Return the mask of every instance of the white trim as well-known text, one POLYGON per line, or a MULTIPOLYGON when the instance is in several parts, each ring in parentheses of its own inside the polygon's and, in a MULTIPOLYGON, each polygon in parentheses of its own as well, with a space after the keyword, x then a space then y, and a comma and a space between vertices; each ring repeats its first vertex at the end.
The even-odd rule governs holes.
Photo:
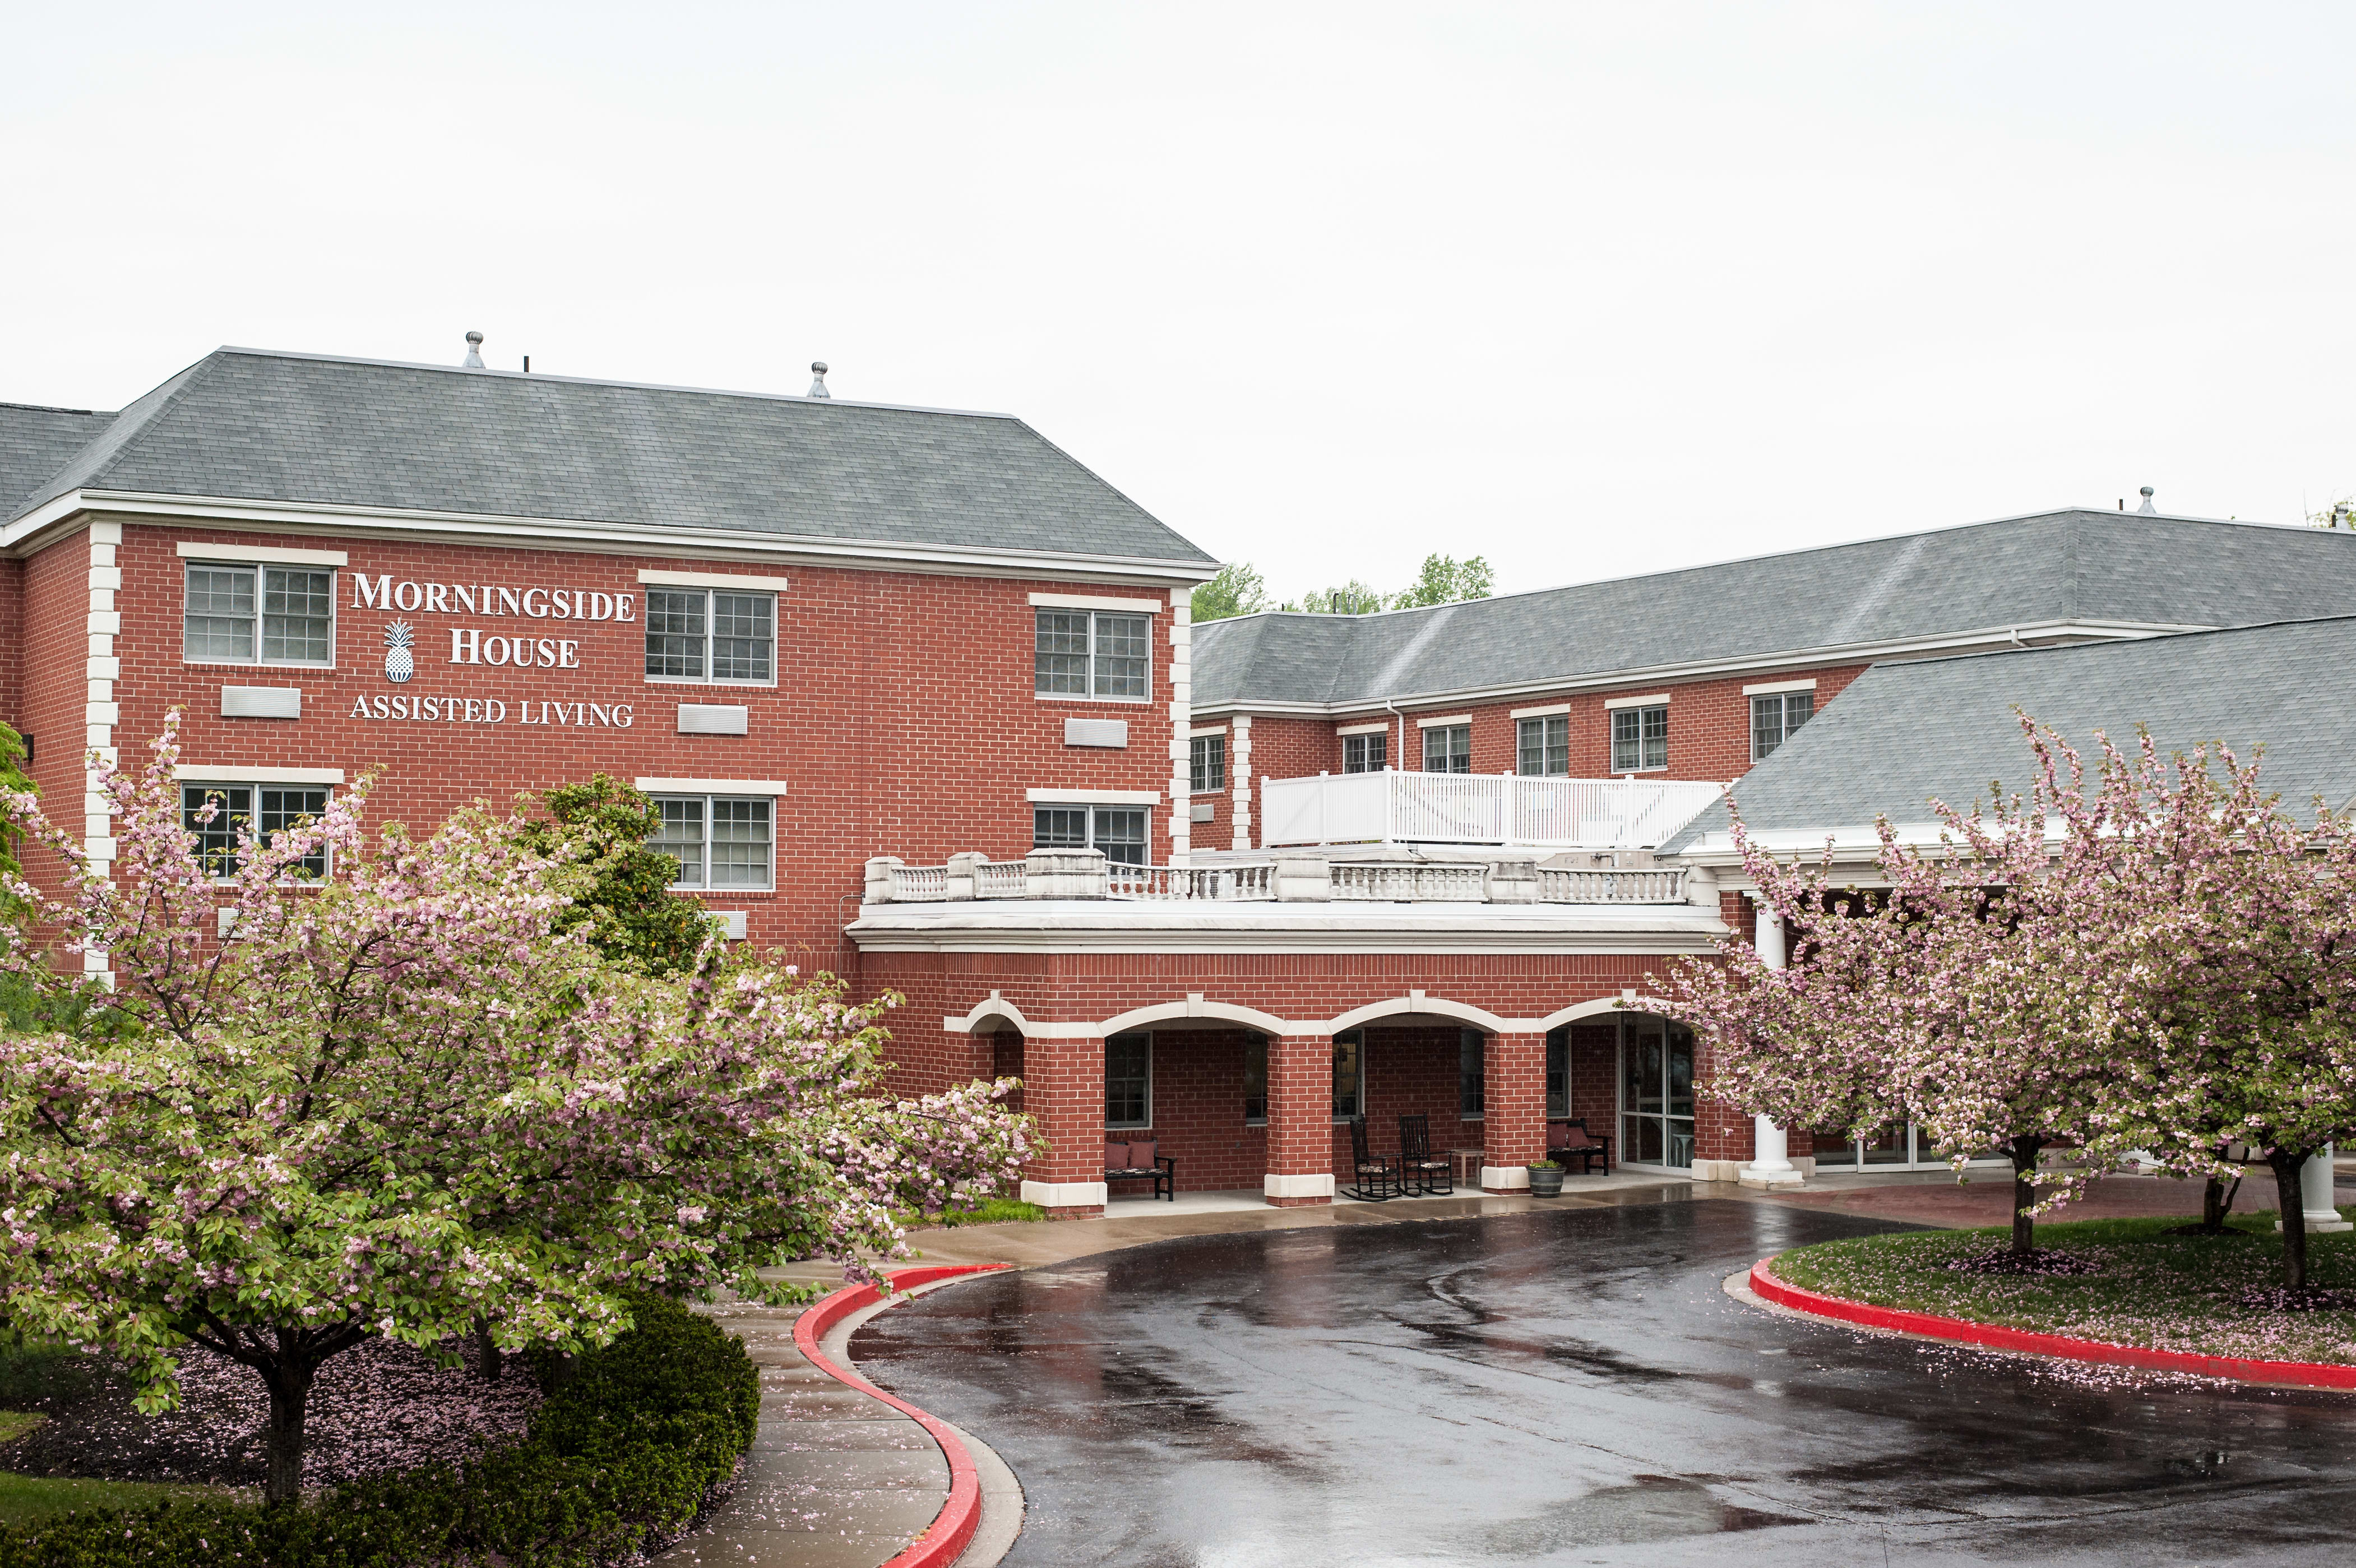
POLYGON ((1657 999, 1628 995, 1623 993, 1574 1004, 1536 1021, 1531 1032, 1545 1033, 1576 1021, 1601 1015, 1613 1015, 1625 1011, 1645 1011, 1639 1004, 1657 999))
POLYGON ((278 564, 309 564, 341 568, 348 565, 348 553, 337 551, 252 546, 181 541, 177 545, 177 554, 183 559, 219 561, 229 564, 261 563, 278 564))
POLYGON ((1106 1182, 1049 1183, 1025 1179, 1021 1183, 1020 1195, 1022 1200, 1052 1209, 1074 1208, 1103 1208, 1107 1200, 1108 1187, 1106 1182))
POLYGON ((1111 805, 1158 805, 1164 800, 1163 795, 1158 791, 1088 789, 1030 789, 1025 791, 1025 802, 1037 804, 1111 805))
POLYGON ((1667 692, 1649 694, 1607 698, 1603 705, 1608 710, 1669 705, 1672 694, 1667 692))
POLYGON ((785 796, 788 790, 787 782, 779 780, 759 780, 640 777, 634 779, 635 787, 647 793, 671 793, 729 796, 785 796))
POLYGON ((1283 1019, 1249 1007, 1205 1000, 1201 994, 1190 994, 1184 1002, 1143 1006, 1118 1015, 1092 1026, 1106 1035, 1148 1028, 1153 1024, 1191 1019, 1209 1019, 1237 1023, 1272 1036, 1284 1034, 1289 1026, 1283 1019))
MULTIPOLYGON (((1416 722, 1419 729, 1438 727, 1466 727, 1472 724, 1472 718, 1470 713, 1435 717, 1419 717, 1416 722)), ((1568 712, 1568 703, 1563 710, 1568 712)))
POLYGON ((1028 595, 1028 602, 1032 607, 1153 613, 1158 613, 1167 607, 1159 600, 1105 596, 1097 596, 1034 592, 1028 595))
POLYGON ((1374 734, 1388 734, 1391 727, 1387 722, 1382 723, 1360 724, 1337 726, 1335 733, 1337 736, 1347 736, 1374 734))
POLYGON ((1484 1164, 1482 1169, 1481 1187, 1484 1192, 1526 1191, 1529 1186, 1529 1175, 1526 1165, 1491 1166, 1484 1164))
POLYGON ((176 782, 238 784, 241 783, 343 786, 347 779, 343 769, 278 767, 225 766, 181 764, 175 768, 176 782))
POLYGON ((1815 690, 1819 682, 1814 678, 1744 685, 1741 689, 1743 696, 1772 694, 1791 692, 1815 690))
POLYGON ((1430 1015, 1450 1017, 1493 1033, 1510 1033, 1507 1021, 1480 1008, 1442 998, 1431 997, 1419 991, 1411 991, 1408 996, 1387 999, 1351 1010, 1329 1021, 1328 1032, 1361 1027, 1387 1017, 1405 1015, 1430 1015))
POLYGON ((519 542, 620 555, 706 554, 718 560, 754 554, 821 561, 884 562, 902 570, 1094 581, 1143 577, 1189 584, 1209 581, 1215 568, 1193 561, 874 542, 820 535, 783 535, 769 540, 732 530, 653 527, 638 523, 275 501, 239 498, 220 499, 84 489, 67 492, 0 529, 0 551, 31 550, 35 540, 81 513, 98 511, 143 522, 154 519, 210 526, 245 525, 273 532, 332 530, 397 539, 463 540, 496 548, 517 548, 519 542))
POLYGON ((1028 1035, 1033 1027, 1016 1005, 1004 1000, 1000 992, 992 991, 988 998, 978 1004, 961 1018, 947 1017, 943 1019, 943 1031, 952 1033, 973 1033, 981 1023, 993 1018, 1011 1022, 1017 1031, 1028 1035))
POLYGON ((715 587, 723 589, 743 588, 785 592, 790 587, 790 579, 781 576, 698 573, 642 568, 637 572, 637 580, 641 585, 715 587))
POLYGON ((1526 719, 1569 714, 1569 705, 1567 702, 1545 705, 1510 710, 1509 717, 1515 721, 1526 719))
POLYGON ((1227 734, 1228 726, 1225 724, 1213 725, 1191 727, 1189 731, 1189 738, 1200 738, 1227 734))
POLYGON ((1331 1173, 1286 1175, 1269 1173, 1264 1176, 1263 1196, 1268 1198, 1318 1198, 1332 1199, 1335 1195, 1335 1179, 1331 1173))

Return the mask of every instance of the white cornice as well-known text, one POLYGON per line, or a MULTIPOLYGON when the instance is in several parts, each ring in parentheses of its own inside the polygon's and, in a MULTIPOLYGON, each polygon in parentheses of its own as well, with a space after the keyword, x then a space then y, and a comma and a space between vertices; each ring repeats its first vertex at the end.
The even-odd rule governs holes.
MULTIPOLYGON (((1618 669, 1591 674, 1543 679, 1489 686, 1395 694, 1387 701, 1414 717, 1414 709, 1497 703, 1519 696, 1605 690, 1661 682, 1688 682, 1764 671, 1789 671, 1866 664, 1895 658, 1946 655, 2076 642, 2133 639, 2219 629, 2208 625, 2071 619, 1985 627, 1933 636, 1817 648, 1770 651, 1728 659, 1618 669)), ((1381 712, 1386 699, 1359 697, 1345 701, 1323 703, 1259 701, 1245 698, 1197 704, 1196 717, 1237 714, 1332 718, 1381 712)))
POLYGON ((673 528, 634 523, 188 497, 77 489, 0 528, 0 552, 23 555, 74 531, 87 513, 131 522, 174 522, 246 531, 328 532, 346 536, 478 544, 498 549, 523 545, 613 554, 705 559, 761 559, 875 565, 899 571, 1111 583, 1187 585, 1207 580, 1213 570, 1193 562, 877 542, 808 535, 768 535, 728 530, 673 528))
POLYGON ((845 931, 863 952, 1338 954, 1366 952, 1454 954, 1628 954, 1659 956, 1708 952, 1727 929, 1712 910, 1666 905, 1655 911, 1573 912, 1569 907, 1513 914, 1478 913, 1444 906, 1339 908, 1258 904, 1186 907, 1125 903, 982 901, 955 908, 937 904, 866 907, 845 931))

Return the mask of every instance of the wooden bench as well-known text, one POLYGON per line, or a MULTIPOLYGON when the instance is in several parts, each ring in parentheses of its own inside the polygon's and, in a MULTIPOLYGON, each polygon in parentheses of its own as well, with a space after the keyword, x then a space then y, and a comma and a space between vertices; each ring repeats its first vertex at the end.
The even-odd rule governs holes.
POLYGON ((1158 1140, 1145 1140, 1119 1143, 1107 1139, 1105 1179, 1109 1183, 1119 1181, 1152 1181, 1154 1199, 1166 1197, 1174 1203, 1174 1158, 1158 1155, 1158 1140))
POLYGON ((1611 1140, 1609 1136, 1590 1132, 1583 1118, 1549 1122, 1547 1130, 1547 1156, 1567 1168, 1574 1157, 1580 1161, 1582 1174, 1592 1174, 1597 1157, 1601 1159, 1605 1175, 1611 1171, 1611 1140))

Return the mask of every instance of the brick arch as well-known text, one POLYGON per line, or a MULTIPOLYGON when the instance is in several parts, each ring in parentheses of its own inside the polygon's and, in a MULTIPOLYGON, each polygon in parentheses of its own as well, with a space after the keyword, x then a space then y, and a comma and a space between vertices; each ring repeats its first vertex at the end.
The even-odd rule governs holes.
POLYGON ((1416 995, 1388 999, 1351 1010, 1332 1019, 1326 1027, 1329 1032, 1338 1032, 1402 1015, 1446 1017, 1465 1023, 1492 1035, 1508 1032, 1506 1021, 1494 1014, 1470 1004, 1437 997, 1416 995))

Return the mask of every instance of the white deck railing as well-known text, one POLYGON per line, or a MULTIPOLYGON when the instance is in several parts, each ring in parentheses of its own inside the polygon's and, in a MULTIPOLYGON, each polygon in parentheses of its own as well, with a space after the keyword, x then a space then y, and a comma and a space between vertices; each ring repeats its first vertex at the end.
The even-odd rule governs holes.
MULTIPOLYGON (((1185 867, 1145 866, 1108 862, 1100 851, 1037 851, 1024 860, 992 862, 977 854, 954 857, 947 865, 912 866, 887 856, 869 860, 864 897, 869 903, 954 903, 969 900, 1076 899, 1216 903, 1352 901, 1355 902, 1674 905, 1687 901, 1689 872, 1684 867, 1561 870, 1537 867, 1530 860, 1421 861, 1387 858, 1351 861, 1308 854, 1185 867)), ((1715 885, 1706 873, 1692 897, 1715 909, 1715 885)))
POLYGON ((1707 781, 1569 779, 1387 771, 1263 780, 1261 793, 1264 847, 1388 843, 1416 843, 1514 845, 1552 849, 1635 849, 1657 847, 1722 795, 1722 786, 1707 781))

